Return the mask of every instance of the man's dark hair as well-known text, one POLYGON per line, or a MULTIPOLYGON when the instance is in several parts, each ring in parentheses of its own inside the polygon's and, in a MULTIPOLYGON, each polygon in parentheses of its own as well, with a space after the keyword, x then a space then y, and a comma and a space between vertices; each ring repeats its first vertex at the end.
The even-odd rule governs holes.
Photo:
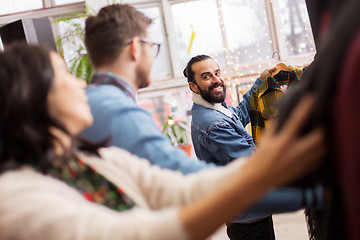
POLYGON ((210 56, 206 55, 198 55, 192 58, 191 58, 187 64, 187 65, 183 71, 184 76, 186 77, 188 82, 192 82, 195 83, 195 79, 194 77, 195 73, 192 69, 192 65, 195 63, 200 62, 207 59, 213 59, 210 56))
POLYGON ((126 44, 135 36, 145 37, 147 28, 152 22, 152 20, 128 4, 115 4, 113 5, 107 6, 101 9, 96 16, 90 16, 86 19, 85 26, 85 45, 87 49, 89 57, 93 65, 96 67, 113 62, 119 55, 126 44))

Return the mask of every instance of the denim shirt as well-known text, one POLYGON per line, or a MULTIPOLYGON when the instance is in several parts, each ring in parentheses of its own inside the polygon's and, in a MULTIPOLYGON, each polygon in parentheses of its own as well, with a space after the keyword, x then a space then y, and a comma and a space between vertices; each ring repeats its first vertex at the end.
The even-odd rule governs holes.
POLYGON ((99 142, 109 136, 112 137, 110 145, 122 148, 139 157, 148 159, 153 164, 158 165, 163 168, 180 171, 185 174, 196 172, 209 167, 214 167, 216 166, 193 158, 189 158, 184 151, 173 146, 167 137, 161 133, 152 116, 149 112, 137 105, 135 98, 135 91, 129 84, 118 76, 109 72, 97 71, 92 77, 92 85, 87 88, 87 94, 92 114, 94 117, 94 122, 91 127, 83 131, 82 135, 95 142, 99 142))
POLYGON ((191 135, 196 155, 198 158, 210 163, 214 163, 218 165, 224 165, 236 158, 250 155, 254 150, 255 146, 251 136, 245 129, 245 127, 250 121, 250 107, 249 103, 251 94, 261 85, 262 81, 258 78, 248 92, 244 95, 243 99, 237 107, 226 106, 225 102, 221 104, 211 104, 206 101, 199 95, 194 93, 193 98, 194 103, 191 110, 192 112, 191 135))

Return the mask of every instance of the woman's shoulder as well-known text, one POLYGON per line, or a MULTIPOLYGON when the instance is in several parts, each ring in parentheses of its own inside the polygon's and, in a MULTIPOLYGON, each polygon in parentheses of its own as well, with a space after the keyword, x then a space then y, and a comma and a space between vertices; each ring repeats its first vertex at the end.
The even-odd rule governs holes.
POLYGON ((99 148, 98 153, 99 151, 99 156, 93 153, 88 152, 79 150, 75 154, 79 157, 84 157, 87 159, 92 159, 98 161, 98 160, 109 159, 113 158, 114 156, 125 157, 133 158, 137 158, 136 156, 125 150, 121 148, 114 146, 106 146, 108 147, 103 147, 99 148))
POLYGON ((150 166, 149 162, 121 148, 114 146, 99 148, 99 157, 95 154, 82 151, 78 151, 76 154, 84 163, 93 166, 99 166, 118 167, 122 168, 127 167, 134 167, 145 164, 150 166))
POLYGON ((30 184, 32 183, 27 180, 32 179, 33 182, 42 181, 47 181, 48 177, 36 171, 31 167, 27 166, 24 166, 20 168, 15 170, 9 170, 5 172, 0 175, 0 183, 5 183, 5 186, 9 185, 13 185, 26 184, 26 183, 30 184))
POLYGON ((30 167, 26 166, 16 170, 12 170, 4 172, 0 176, 0 186, 1 184, 0 198, 2 200, 1 195, 6 196, 11 196, 10 200, 11 199, 15 200, 17 196, 22 197, 31 196, 35 199, 45 193, 49 197, 53 194, 57 195, 60 191, 64 197, 64 195, 71 197, 72 199, 80 197, 77 192, 72 189, 64 183, 50 176, 45 175, 36 171, 30 167))

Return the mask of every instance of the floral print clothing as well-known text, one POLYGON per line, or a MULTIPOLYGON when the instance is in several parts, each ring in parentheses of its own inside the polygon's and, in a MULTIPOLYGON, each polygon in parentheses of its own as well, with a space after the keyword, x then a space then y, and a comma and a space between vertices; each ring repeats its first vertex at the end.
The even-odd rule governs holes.
POLYGON ((65 182, 72 187, 76 189, 88 200, 99 204, 104 205, 112 209, 119 211, 123 211, 131 208, 135 206, 134 202, 124 193, 122 189, 116 186, 101 175, 97 173, 94 169, 86 165, 77 157, 73 157, 66 166, 54 166, 50 169, 49 174, 54 177, 65 182))

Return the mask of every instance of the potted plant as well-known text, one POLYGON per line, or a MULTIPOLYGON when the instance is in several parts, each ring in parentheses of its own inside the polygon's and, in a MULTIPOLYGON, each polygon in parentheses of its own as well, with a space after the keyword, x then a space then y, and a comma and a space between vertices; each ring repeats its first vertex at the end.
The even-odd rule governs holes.
POLYGON ((162 130, 162 132, 166 134, 167 135, 174 146, 181 148, 190 156, 191 156, 191 145, 189 140, 187 123, 184 121, 176 120, 175 121, 174 116, 168 116, 168 120, 164 123, 162 130))

